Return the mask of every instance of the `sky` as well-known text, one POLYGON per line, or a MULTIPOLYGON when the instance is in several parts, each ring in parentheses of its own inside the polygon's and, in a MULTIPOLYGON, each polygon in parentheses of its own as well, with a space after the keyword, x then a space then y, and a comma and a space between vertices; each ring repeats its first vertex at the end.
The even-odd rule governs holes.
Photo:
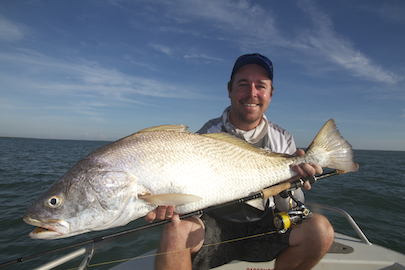
POLYGON ((207 0, 135 1, 126 0, 84 1, 19 0, 15 1, 0 1, 0 136, 55 139, 96 140, 113 141, 148 127, 166 124, 186 124, 191 132, 195 132, 208 120, 220 116, 229 103, 227 85, 234 62, 240 55, 258 52, 270 58, 274 66, 274 94, 266 114, 267 118, 291 132, 298 147, 307 147, 327 120, 333 117, 341 133, 355 149, 380 150, 405 150, 405 1, 343 0, 330 1, 312 0, 285 1, 207 0))

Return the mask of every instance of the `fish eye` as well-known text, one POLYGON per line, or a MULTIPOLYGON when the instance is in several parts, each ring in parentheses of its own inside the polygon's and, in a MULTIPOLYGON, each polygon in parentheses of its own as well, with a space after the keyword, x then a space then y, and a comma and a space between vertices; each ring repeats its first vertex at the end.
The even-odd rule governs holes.
POLYGON ((55 195, 51 197, 50 197, 47 202, 47 205, 51 208, 55 208, 59 207, 62 203, 62 198, 59 196, 55 195))

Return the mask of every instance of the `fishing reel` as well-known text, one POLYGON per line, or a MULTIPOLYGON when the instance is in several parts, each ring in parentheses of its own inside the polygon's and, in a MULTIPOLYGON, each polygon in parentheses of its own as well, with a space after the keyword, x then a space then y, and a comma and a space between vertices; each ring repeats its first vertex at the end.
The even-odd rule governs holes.
POLYGON ((307 209, 304 204, 295 198, 294 197, 292 191, 287 191, 283 194, 280 194, 282 197, 287 196, 296 203, 296 207, 291 207, 289 210, 280 212, 275 214, 273 220, 276 229, 279 233, 283 233, 287 231, 287 229, 298 224, 301 224, 303 220, 312 216, 311 210, 307 209))

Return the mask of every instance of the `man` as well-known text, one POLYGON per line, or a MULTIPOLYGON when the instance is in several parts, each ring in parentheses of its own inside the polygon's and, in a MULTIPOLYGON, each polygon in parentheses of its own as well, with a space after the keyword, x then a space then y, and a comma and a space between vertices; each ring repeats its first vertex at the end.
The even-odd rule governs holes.
MULTIPOLYGON (((262 201, 260 210, 247 204, 240 204, 205 214, 199 218, 191 218, 180 221, 178 215, 173 213, 174 207, 170 206, 161 206, 148 214, 145 219, 150 222, 156 218, 161 220, 171 218, 172 222, 164 227, 158 251, 159 255, 155 259, 155 269, 206 269, 222 265, 236 259, 251 261, 268 261, 276 258, 275 269, 311 269, 324 255, 332 244, 334 236, 333 228, 325 217, 315 214, 301 224, 293 227, 282 234, 278 233, 266 234, 262 236, 241 241, 219 244, 227 240, 274 231, 273 212, 290 204, 276 195, 276 207, 273 198, 262 201)), ((228 86, 228 90, 231 106, 226 109, 221 117, 208 121, 198 133, 227 132, 247 141, 255 146, 269 149, 274 152, 303 155, 303 150, 296 150, 294 141, 290 133, 273 123, 267 120, 264 114, 271 100, 273 93, 273 66, 269 59, 259 54, 250 54, 239 57, 235 63, 228 86)), ((322 173, 322 168, 316 164, 299 164, 292 167, 301 177, 322 173)), ((302 196, 302 191, 298 190, 296 196, 302 196)), ((309 182, 303 188, 310 189, 309 182)))

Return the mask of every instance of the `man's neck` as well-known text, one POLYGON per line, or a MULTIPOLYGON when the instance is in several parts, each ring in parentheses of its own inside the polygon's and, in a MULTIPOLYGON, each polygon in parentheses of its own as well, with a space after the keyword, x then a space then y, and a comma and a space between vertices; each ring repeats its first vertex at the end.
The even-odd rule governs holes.
POLYGON ((251 123, 247 123, 243 121, 240 121, 237 117, 232 114, 232 110, 229 115, 229 120, 233 126, 239 129, 244 131, 248 131, 252 130, 258 126, 259 126, 263 118, 263 117, 256 121, 251 123))

